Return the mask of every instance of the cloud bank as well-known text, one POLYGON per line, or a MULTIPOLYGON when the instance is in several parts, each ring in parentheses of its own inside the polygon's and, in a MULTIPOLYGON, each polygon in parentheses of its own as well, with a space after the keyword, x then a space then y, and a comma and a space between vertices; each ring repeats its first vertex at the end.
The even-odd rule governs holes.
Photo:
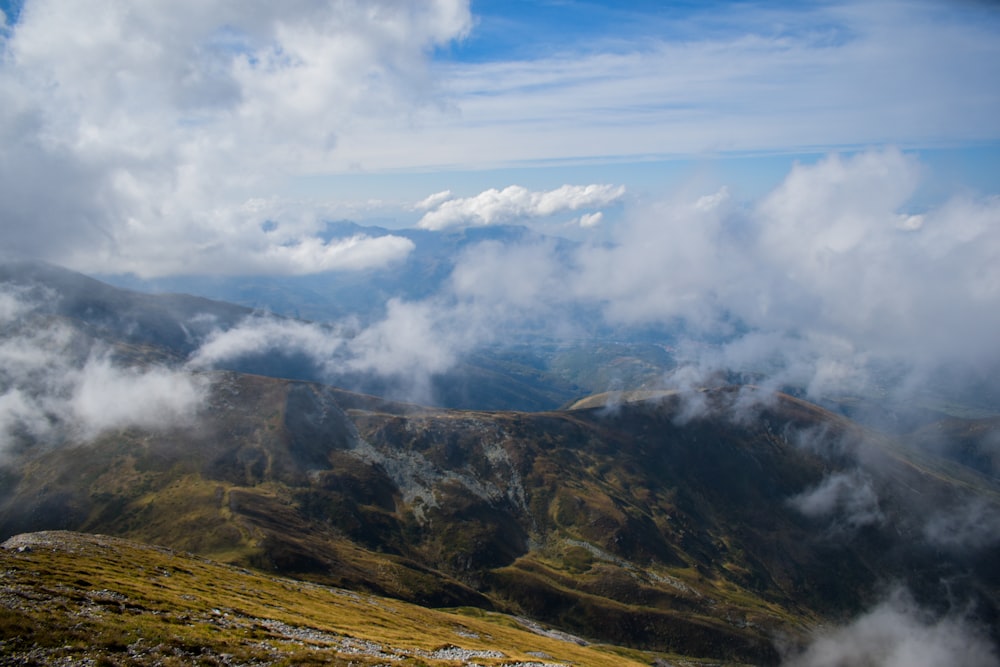
POLYGON ((959 195, 932 209, 913 209, 911 202, 924 174, 916 158, 889 148, 845 157, 833 155, 812 164, 797 164, 779 186, 757 202, 736 202, 725 190, 707 195, 685 193, 627 211, 625 219, 612 230, 612 243, 584 244, 569 256, 543 243, 507 248, 485 246, 458 262, 452 287, 468 302, 515 306, 518 313, 550 313, 554 303, 597 308, 608 326, 658 326, 670 331, 682 355, 701 367, 757 373, 775 383, 805 387, 813 397, 841 392, 910 390, 947 372, 984 379, 1000 362, 995 343, 1000 333, 1000 199, 995 196, 959 195), (508 298, 498 286, 534 285, 534 291, 511 287, 508 298))

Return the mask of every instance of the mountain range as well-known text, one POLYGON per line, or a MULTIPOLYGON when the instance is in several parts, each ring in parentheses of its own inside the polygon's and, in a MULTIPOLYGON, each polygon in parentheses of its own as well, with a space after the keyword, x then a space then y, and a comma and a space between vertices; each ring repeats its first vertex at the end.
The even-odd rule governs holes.
MULTIPOLYGON (((849 627, 858 615, 893 604, 920 612, 899 615, 929 632, 946 622, 993 661, 1000 634, 1000 492, 996 472, 997 421, 950 418, 933 421, 904 436, 879 432, 793 395, 737 383, 670 392, 645 386, 601 393, 580 380, 614 364, 650 369, 669 362, 668 350, 631 343, 575 366, 575 381, 557 380, 549 365, 518 376, 531 362, 465 369, 466 376, 495 379, 474 385, 484 395, 534 391, 550 403, 544 409, 524 410, 422 406, 359 391, 379 384, 358 371, 333 375, 265 347, 219 364, 203 363, 209 344, 257 317, 251 309, 198 297, 135 293, 42 264, 3 264, 0 393, 0 538, 56 530, 109 535, 207 557, 220 563, 436 608, 473 609, 525 619, 597 643, 640 652, 646 661, 708 660, 718 664, 807 664, 810 644, 821 627, 849 627), (349 389, 332 385, 329 378, 354 379, 349 389)), ((12 629, 0 645, 0 654, 28 651, 12 629)), ((155 558, 136 545, 111 542, 131 559, 155 558)))

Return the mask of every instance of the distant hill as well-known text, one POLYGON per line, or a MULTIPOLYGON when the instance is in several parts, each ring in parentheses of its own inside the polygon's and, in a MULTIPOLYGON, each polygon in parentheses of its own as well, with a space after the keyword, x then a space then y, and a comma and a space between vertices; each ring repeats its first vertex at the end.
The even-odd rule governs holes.
POLYGON ((63 317, 107 341, 159 347, 179 357, 185 357, 200 345, 206 335, 215 329, 230 327, 254 311, 241 306, 185 294, 148 294, 115 287, 75 272, 45 263, 25 261, 0 261, 0 286, 25 288, 27 292, 21 296, 31 302, 36 311, 42 314, 63 317))

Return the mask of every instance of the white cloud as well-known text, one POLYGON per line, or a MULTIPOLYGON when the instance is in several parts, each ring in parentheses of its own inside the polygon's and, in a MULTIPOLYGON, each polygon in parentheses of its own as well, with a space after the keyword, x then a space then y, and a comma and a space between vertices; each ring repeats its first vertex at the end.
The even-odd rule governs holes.
POLYGON ((558 213, 589 208, 605 208, 621 200, 625 193, 624 186, 592 184, 584 186, 566 185, 550 191, 538 192, 516 185, 508 186, 502 190, 490 189, 470 198, 448 198, 449 193, 439 193, 419 202, 418 208, 428 209, 419 222, 420 228, 436 230, 459 225, 487 225, 511 222, 523 219, 548 217, 558 213))
POLYGON ((935 509, 927 518, 923 528, 923 535, 926 540, 937 547, 964 552, 974 551, 994 546, 1000 541, 1000 519, 997 515, 995 507, 979 499, 975 499, 958 503, 951 507, 935 509))
POLYGON ((0 159, 0 200, 4 201, 3 243, 9 252, 45 258, 88 271, 133 271, 140 274, 241 272, 290 273, 362 267, 398 257, 405 246, 401 239, 328 244, 319 240, 324 203, 282 201, 271 197, 292 174, 324 169, 341 132, 349 132, 356 118, 379 116, 405 120, 412 109, 432 101, 434 84, 426 66, 431 49, 463 35, 471 25, 467 2, 460 0, 424 2, 306 0, 289 4, 154 0, 136 5, 96 0, 28 0, 16 24, 0 43, 0 139, 6 148, 0 159), (290 236, 279 239, 261 229, 267 221, 281 222, 290 236), (260 211, 251 204, 262 196, 271 198, 270 208, 260 211))
POLYGON ((816 486, 789 499, 789 503, 806 517, 831 520, 836 531, 852 531, 865 526, 882 523, 884 516, 879 506, 878 496, 869 478, 858 470, 831 474, 816 486))
POLYGON ((30 310, 30 306, 24 300, 26 289, 14 287, 9 287, 0 292, 0 324, 6 325, 15 322, 22 315, 30 310))
POLYGON ((387 305, 387 313, 384 319, 361 332, 349 342, 350 356, 347 366, 353 370, 376 373, 384 377, 409 378, 415 382, 425 380, 432 374, 449 370, 461 353, 471 348, 477 326, 476 321, 462 322, 459 316, 461 309, 446 309, 436 302, 407 302, 392 298, 387 305))
POLYGON ((694 338, 710 335, 727 342, 696 354, 702 361, 739 370, 762 372, 814 389, 814 395, 849 390, 870 381, 871 364, 878 362, 924 371, 951 366, 968 372, 1000 362, 994 342, 1000 334, 1000 311, 990 305, 1000 298, 1000 198, 960 196, 922 213, 919 228, 899 229, 900 215, 914 215, 907 210, 922 175, 921 164, 901 152, 888 150, 867 152, 848 158, 832 156, 811 165, 797 165, 774 191, 755 204, 738 206, 721 194, 681 197, 631 211, 615 232, 614 244, 586 247, 577 255, 573 299, 600 303, 609 323, 680 325, 694 338))
POLYGON ((308 274, 334 270, 359 270, 381 267, 405 257, 414 247, 413 242, 406 238, 390 235, 374 238, 358 235, 343 240, 324 242, 316 238, 304 239, 294 245, 270 246, 267 250, 258 273, 308 274))
POLYGON ((432 194, 414 205, 415 210, 430 210, 436 208, 443 203, 454 198, 452 191, 447 190, 432 194))
POLYGON ((343 336, 338 330, 300 321, 255 316, 246 319, 233 328, 215 331, 191 356, 188 363, 191 368, 204 369, 245 357, 273 354, 279 351, 287 353, 302 353, 319 362, 321 366, 334 364, 345 341, 343 336))
POLYGON ((465 302, 477 302, 490 313, 488 317, 495 322, 520 320, 546 305, 556 304, 563 298, 565 274, 565 268, 554 258, 555 244, 549 241, 508 245, 488 240, 469 249, 459 258, 451 274, 448 289, 465 302))
POLYGON ((722 12, 714 5, 662 24, 640 38, 619 34, 580 41, 556 54, 547 49, 543 57, 442 65, 443 86, 456 110, 452 115, 426 117, 418 132, 402 138, 383 123, 361 127, 342 144, 344 164, 363 161, 371 167, 487 166, 559 161, 589 163, 596 158, 612 159, 766 151, 811 151, 879 145, 934 146, 952 142, 995 141, 1000 135, 1000 93, 994 83, 1000 76, 1000 18, 989 3, 919 3, 842 1, 784 7, 729 3, 722 12))
POLYGON ((387 382, 386 393, 395 398, 427 403, 434 400, 430 387, 432 375, 449 371, 464 353, 491 339, 486 310, 469 303, 449 304, 436 300, 411 302, 391 298, 383 319, 364 328, 349 323, 333 326, 266 317, 249 317, 233 328, 215 331, 190 357, 187 367, 198 370, 226 367, 245 362, 255 363, 279 355, 289 358, 305 358, 316 376, 332 382, 342 382, 351 377, 379 378, 387 382))
POLYGON ((161 367, 144 369, 119 367, 106 357, 91 357, 84 366, 72 375, 73 389, 68 403, 71 419, 82 426, 85 437, 126 426, 150 428, 178 427, 191 420, 197 413, 205 398, 208 382, 206 378, 161 367))
POLYGON ((33 316, 41 302, 31 300, 56 298, 52 293, 30 294, 25 290, 10 290, 5 285, 0 294, 0 303, 13 301, 20 320, 6 323, 5 334, 0 342, 0 455, 22 439, 44 443, 65 438, 89 438, 106 431, 133 425, 154 428, 180 425, 195 418, 208 390, 209 381, 203 377, 163 366, 131 367, 114 362, 109 349, 59 321, 33 316))
MULTIPOLYGON (((594 321, 578 319, 581 313, 599 313, 605 326, 662 326, 673 332, 677 356, 694 377, 709 378, 721 370, 748 373, 767 390, 799 386, 811 397, 897 392, 902 396, 928 385, 942 369, 966 379, 1000 365, 995 343, 1000 336, 1000 274, 1000 198, 959 196, 932 209, 912 211, 910 201, 921 182, 924 167, 910 155, 890 149, 796 165, 778 187, 757 202, 738 202, 725 187, 709 193, 682 191, 671 197, 629 208, 621 222, 608 229, 610 240, 571 247, 532 237, 514 244, 483 243, 462 254, 440 293, 418 302, 393 301, 388 318, 339 349, 354 369, 390 373, 394 367, 427 373, 440 372, 466 352, 522 328, 558 337, 586 335, 594 321), (899 225, 917 215, 922 223, 899 225)), ((587 199, 586 191, 562 189, 544 193, 507 189, 461 200, 439 192, 424 203, 443 220, 498 220, 515 212, 550 211, 587 199)))
POLYGON ((936 667, 942 665, 962 665, 966 667, 996 667, 1000 662, 991 643, 982 630, 959 616, 951 615, 938 619, 915 604, 909 594, 897 590, 889 598, 847 625, 822 631, 804 651, 785 660, 782 667, 846 667, 856 665, 866 665, 872 667, 936 667))
MULTIPOLYGON (((288 4, 152 0, 137 5, 99 0, 28 0, 15 23, 0 34, 0 197, 6 210, 0 231, 7 250, 94 272, 130 271, 147 276, 177 273, 297 273, 367 266, 399 257, 403 245, 325 244, 320 232, 325 214, 344 209, 335 202, 291 200, 285 194, 312 175, 432 167, 460 168, 547 161, 607 159, 880 144, 922 145, 998 138, 997 21, 992 13, 893 3, 834 3, 793 10, 740 6, 727 13, 693 11, 684 27, 675 25, 664 36, 632 42, 591 41, 587 53, 550 54, 544 59, 447 64, 446 45, 469 34, 474 25, 467 1, 303 0, 288 4), (286 232, 281 238, 262 229, 273 221, 286 232), (264 210, 252 205, 261 197, 270 203, 264 210)), ((578 185, 546 193, 505 190, 463 199, 441 194, 423 201, 426 227, 476 224, 577 211, 580 226, 596 223, 607 199, 578 185)))

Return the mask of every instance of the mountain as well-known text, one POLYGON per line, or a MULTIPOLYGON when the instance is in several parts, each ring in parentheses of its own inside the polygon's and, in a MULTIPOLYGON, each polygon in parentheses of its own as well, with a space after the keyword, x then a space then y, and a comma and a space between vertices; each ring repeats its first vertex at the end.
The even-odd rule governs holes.
POLYGON ((157 347, 179 357, 185 357, 198 346, 211 331, 232 326, 254 311, 244 307, 184 294, 148 294, 116 288, 95 279, 45 263, 28 261, 0 261, 0 285, 7 289, 20 289, 19 298, 30 303, 34 312, 69 319, 98 337, 113 342, 157 347))
POLYGON ((189 297, 152 297, 93 284, 76 295, 59 287, 59 269, 22 267, 1 293, 0 356, 0 539, 49 529, 105 534, 209 557, 222 563, 434 607, 466 607, 528 618, 587 640, 651 652, 663 660, 698 658, 726 664, 776 664, 820 626, 843 623, 883 600, 887 586, 903 587, 930 617, 962 619, 1000 639, 1000 491, 994 476, 865 428, 796 397, 739 385, 676 393, 645 389, 592 395, 561 409, 530 412, 429 408, 298 379, 190 366, 186 359, 212 333, 188 327, 189 322, 240 321, 246 310, 189 297))
MULTIPOLYGON (((78 337, 114 344, 118 353, 126 354, 125 347, 143 348, 143 354, 166 354, 173 362, 184 362, 215 334, 234 329, 242 323, 297 322, 222 301, 176 293, 151 294, 115 287, 72 271, 39 262, 11 261, 0 262, 0 289, 12 290, 18 300, 28 304, 31 317, 36 324, 47 318, 57 318, 72 329, 78 337)), ((557 407, 587 392, 574 381, 579 377, 574 371, 554 373, 544 370, 547 363, 537 350, 524 347, 474 354, 429 377, 428 397, 434 397, 437 404, 453 407, 478 407, 531 410, 557 407)), ((392 393, 398 380, 370 372, 328 367, 309 355, 282 349, 280 340, 215 363, 218 368, 336 384, 368 393, 392 393)), ((317 335, 334 337, 339 334, 316 324, 317 335)), ((544 355, 558 355, 562 351, 550 346, 544 355)))
MULTIPOLYGON (((313 384, 231 373, 216 374, 196 428, 124 429, 57 449, 23 452, 5 466, 0 535, 56 528, 112 534, 326 584, 345 586, 433 606, 469 605, 524 615, 585 637, 640 649, 759 664, 776 663, 775 634, 801 634, 810 623, 851 613, 873 597, 887 577, 901 581, 930 603, 942 601, 941 581, 995 626, 1000 595, 996 546, 950 554, 923 539, 921 522, 932 508, 958 507, 974 498, 997 510, 997 490, 973 475, 920 465, 830 413, 795 399, 780 397, 748 423, 700 417, 679 425, 679 396, 655 397, 604 407, 531 414, 427 410, 313 384), (881 520, 844 533, 837 520, 803 516, 788 501, 834 474, 851 470, 850 455, 813 453, 846 441, 865 447, 881 520), (794 442, 805 433, 818 434, 810 450, 794 442)), ((725 392, 705 398, 721 407, 729 401, 725 392)))

